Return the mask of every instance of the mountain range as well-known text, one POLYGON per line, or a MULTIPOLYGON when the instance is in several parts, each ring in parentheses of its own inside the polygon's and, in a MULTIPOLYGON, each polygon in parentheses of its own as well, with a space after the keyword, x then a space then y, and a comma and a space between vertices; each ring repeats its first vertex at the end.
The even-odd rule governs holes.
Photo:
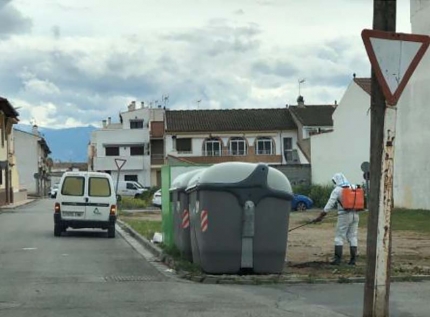
MULTIPOLYGON (((58 161, 63 162, 87 162, 87 157, 88 145, 91 136, 91 132, 97 128, 93 126, 89 126, 85 127, 79 127, 59 129, 54 129, 43 127, 39 127, 38 130, 45 139, 51 151, 50 157, 56 162, 58 161)), ((14 128, 31 133, 32 130, 32 125, 18 124, 14 128)))

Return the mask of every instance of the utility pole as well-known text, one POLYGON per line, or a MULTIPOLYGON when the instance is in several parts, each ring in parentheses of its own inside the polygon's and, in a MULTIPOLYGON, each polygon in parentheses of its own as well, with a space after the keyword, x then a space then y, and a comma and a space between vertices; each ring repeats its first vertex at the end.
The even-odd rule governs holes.
MULTIPOLYGON (((367 263, 366 280, 364 294, 364 302, 363 317, 389 317, 389 308, 391 253, 391 214, 393 206, 393 170, 394 138, 387 134, 395 133, 396 109, 387 108, 384 95, 376 76, 375 71, 372 66, 371 87, 371 133, 370 156, 370 188, 369 211, 367 241, 367 263)), ((392 32, 396 32, 396 0, 374 0, 373 30, 378 30, 392 32)))

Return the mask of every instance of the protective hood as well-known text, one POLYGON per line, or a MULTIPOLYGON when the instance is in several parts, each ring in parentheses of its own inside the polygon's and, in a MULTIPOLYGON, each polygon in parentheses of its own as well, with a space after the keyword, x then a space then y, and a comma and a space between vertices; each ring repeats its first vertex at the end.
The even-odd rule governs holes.
POLYGON ((345 186, 349 186, 350 184, 346 178, 342 173, 337 173, 333 176, 332 180, 335 184, 337 186, 341 187, 345 186))

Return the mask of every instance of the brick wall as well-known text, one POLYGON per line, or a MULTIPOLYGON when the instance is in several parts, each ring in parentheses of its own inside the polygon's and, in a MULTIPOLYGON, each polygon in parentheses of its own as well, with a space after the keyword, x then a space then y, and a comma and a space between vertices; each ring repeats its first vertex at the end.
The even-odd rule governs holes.
POLYGON ((276 168, 282 172, 283 174, 287 176, 292 186, 297 185, 310 185, 311 183, 311 165, 307 164, 291 164, 287 165, 283 165, 271 166, 275 168, 276 168))

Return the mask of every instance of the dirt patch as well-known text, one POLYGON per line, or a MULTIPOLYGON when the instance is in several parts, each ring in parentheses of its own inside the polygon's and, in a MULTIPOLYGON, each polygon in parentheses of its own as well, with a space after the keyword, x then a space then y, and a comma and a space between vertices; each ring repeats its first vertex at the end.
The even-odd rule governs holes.
MULTIPOLYGON (((359 241, 357 265, 354 267, 350 267, 346 264, 339 267, 328 265, 332 259, 334 250, 334 239, 336 222, 335 217, 324 222, 303 227, 290 232, 288 237, 286 273, 322 277, 336 277, 336 275, 349 276, 363 276, 365 272, 367 236, 367 231, 364 227, 359 228, 359 241)), ((430 235, 424 233, 420 233, 405 231, 393 231, 392 246, 392 275, 413 274, 430 274, 430 235)), ((294 212, 290 216, 290 229, 305 223, 307 221, 316 217, 320 213, 317 211, 308 211, 301 213, 294 212)), ((349 259, 349 246, 345 243, 344 250, 344 260, 345 264, 349 259)), ((335 216, 335 212, 328 215, 335 216)))

